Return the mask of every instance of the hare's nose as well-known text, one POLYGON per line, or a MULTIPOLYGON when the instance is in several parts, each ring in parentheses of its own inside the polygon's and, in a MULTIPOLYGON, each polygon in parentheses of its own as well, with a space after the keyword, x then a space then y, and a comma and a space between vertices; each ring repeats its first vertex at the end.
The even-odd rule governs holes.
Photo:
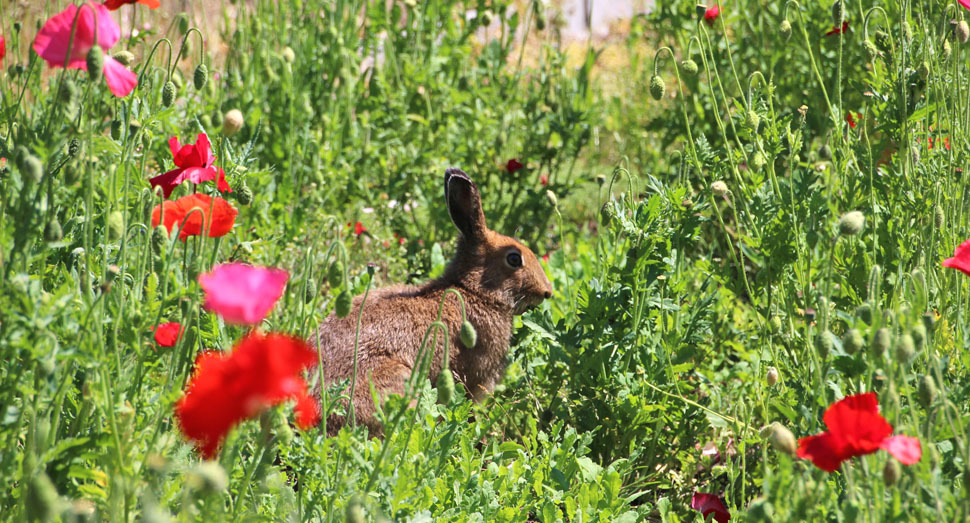
POLYGON ((552 297, 552 293, 549 291, 545 291, 543 295, 545 299, 548 299, 552 297))

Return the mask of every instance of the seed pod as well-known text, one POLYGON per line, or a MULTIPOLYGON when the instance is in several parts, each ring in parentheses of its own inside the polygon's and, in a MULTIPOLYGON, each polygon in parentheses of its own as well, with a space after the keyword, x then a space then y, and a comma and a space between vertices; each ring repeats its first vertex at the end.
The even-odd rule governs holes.
POLYGON ((924 375, 920 380, 918 386, 918 398, 920 405, 927 409, 930 407, 937 396, 937 390, 934 379, 929 375, 924 375))
POLYGON ((460 339, 462 344, 467 348, 474 348, 477 342, 477 333, 474 326, 467 320, 462 323, 460 331, 460 339))
POLYGON ((63 104, 67 104, 67 105, 75 103, 78 93, 78 89, 75 83, 70 78, 66 78, 61 84, 58 91, 58 100, 63 104))
POLYGON ((815 346, 820 358, 825 359, 831 351, 834 346, 834 336, 831 332, 826 330, 819 333, 815 338, 815 346))
POLYGON ((317 285, 314 279, 309 278, 306 283, 305 294, 304 298, 306 303, 312 302, 317 293, 317 285))
POLYGON ((887 486, 892 486, 897 482, 901 474, 901 467, 898 461, 894 459, 888 459, 884 467, 882 472, 884 484, 887 486))
POLYGON ((954 34, 959 42, 963 44, 967 43, 968 39, 970 39, 970 24, 964 20, 960 20, 954 28, 954 34))
POLYGON ((868 325, 872 325, 872 307, 868 304, 865 303, 856 308, 856 317, 863 321, 868 325))
POLYGON ((336 316, 342 318, 348 316, 351 310, 352 300, 350 293, 346 290, 342 290, 336 299, 335 308, 336 316))
POLYGON ((728 188, 725 182, 718 180, 711 184, 711 188, 712 192, 715 197, 720 198, 724 197, 728 192, 728 188))
POLYGON ((120 141, 122 138, 123 126, 123 122, 119 119, 111 120, 110 129, 110 134, 113 140, 120 141))
POLYGON ((940 205, 934 205, 934 224, 937 229, 942 228, 944 224, 945 220, 945 213, 943 209, 940 205))
POLYGON ((665 84, 663 79, 658 75, 653 75, 649 81, 649 91, 651 95, 654 99, 658 101, 662 99, 665 93, 665 84))
POLYGON ((859 234, 865 228, 865 216, 859 211, 850 211, 841 217, 838 224, 839 234, 846 236, 853 236, 859 234))
POLYGON ((63 236, 62 228, 56 217, 53 217, 45 226, 43 233, 45 241, 50 242, 55 242, 61 240, 63 236))
POLYGON ((440 373, 437 380, 436 385, 438 403, 446 405, 450 404, 454 396, 454 381, 450 369, 443 369, 440 373))
POLYGON ((792 25, 788 19, 784 19, 781 23, 779 27, 779 33, 783 40, 787 42, 790 38, 792 33, 792 25))
POLYGON ((338 258, 333 261, 328 268, 328 272, 327 277, 330 287, 335 288, 340 287, 343 281, 344 271, 343 263, 338 258))
POLYGON ((114 54, 113 58, 124 66, 127 67, 133 62, 135 58, 134 54, 127 50, 123 50, 114 54))
POLYGON ((780 333, 783 325, 781 317, 777 315, 773 315, 769 323, 772 333, 776 334, 780 333))
POLYGON ((779 377, 779 372, 777 368, 773 367, 769 367, 766 376, 766 382, 769 387, 773 387, 778 381, 779 377))
POLYGON ((899 363, 904 364, 912 360, 916 353, 915 343, 912 336, 909 334, 902 334, 897 341, 895 352, 896 359, 899 363))
POLYGON ((789 429, 777 422, 771 424, 768 438, 775 450, 794 456, 796 449, 796 444, 795 437, 789 429))
POLYGON ((169 237, 168 229, 161 225, 153 229, 151 237, 151 245, 153 252, 157 255, 161 254, 168 241, 169 237))
POLYGON ((200 90, 204 88, 207 82, 208 78, 208 70, 206 64, 200 64, 194 69, 193 80, 193 84, 196 90, 200 90))
POLYGON ((252 190, 245 183, 235 192, 236 200, 242 205, 250 205, 254 199, 254 195, 252 190))
POLYGON ((927 336, 927 332, 924 326, 920 323, 913 326, 910 330, 910 335, 911 335, 915 345, 915 349, 918 351, 924 348, 927 336))
POLYGON ((748 110, 745 117, 745 122, 748 128, 754 132, 756 132, 760 124, 760 116, 753 110, 748 110))
POLYGON ((242 113, 237 109, 232 109, 224 115, 222 131, 224 136, 231 137, 237 133, 241 128, 243 126, 244 120, 242 113))
POLYGON ((31 154, 27 154, 23 159, 21 169, 26 182, 39 183, 43 176, 43 165, 39 158, 31 154))
POLYGON ((910 25, 907 21, 902 21, 902 34, 905 42, 910 43, 913 38, 913 34, 912 29, 910 25))
POLYGON ((168 81, 163 85, 162 96, 162 104, 166 107, 170 107, 174 102, 176 95, 176 86, 172 81, 168 81))
POLYGON ((698 64, 694 60, 690 59, 686 59, 681 62, 681 67, 684 72, 690 76, 694 76, 698 74, 699 68, 698 64))
POLYGON ((851 355, 856 353, 864 347, 864 340, 859 330, 854 328, 846 331, 843 337, 842 341, 845 352, 851 355))
POLYGON ((107 217, 106 222, 107 236, 109 241, 116 241, 120 239, 123 234, 124 222, 124 215, 119 211, 112 211, 107 217))
POLYGON ((86 64, 88 72, 88 77, 91 82, 98 82, 103 75, 104 59, 103 52, 99 45, 93 45, 86 56, 86 64))

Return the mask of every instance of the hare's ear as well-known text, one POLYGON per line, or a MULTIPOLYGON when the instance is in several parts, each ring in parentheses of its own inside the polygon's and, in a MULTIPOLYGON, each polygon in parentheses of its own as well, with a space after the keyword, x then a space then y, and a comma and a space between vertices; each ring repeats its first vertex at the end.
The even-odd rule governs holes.
POLYGON ((445 172, 445 196, 452 221, 466 239, 473 240, 483 239, 487 228, 478 189, 466 173, 457 168, 448 168, 445 172))

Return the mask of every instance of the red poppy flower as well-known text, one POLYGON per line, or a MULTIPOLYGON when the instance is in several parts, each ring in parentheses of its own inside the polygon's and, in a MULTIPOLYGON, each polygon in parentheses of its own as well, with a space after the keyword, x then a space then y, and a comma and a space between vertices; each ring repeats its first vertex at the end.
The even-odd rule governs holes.
POLYGON ((970 275, 970 238, 962 243, 955 249, 953 257, 945 259, 942 264, 945 267, 954 268, 963 272, 968 275, 970 275))
POLYGON ((122 5, 138 3, 142 4, 151 9, 157 9, 160 5, 159 0, 105 0, 104 6, 111 10, 118 10, 122 5))
POLYGON ((348 222, 347 225, 349 227, 353 226, 355 236, 359 236, 368 230, 363 226, 361 222, 355 222, 357 223, 348 222))
POLYGON ((516 172, 524 167, 524 165, 514 158, 508 160, 505 167, 507 172, 511 174, 516 172))
POLYGON ((846 397, 830 406, 824 414, 823 419, 829 431, 799 439, 797 453, 798 457, 811 460, 817 467, 829 472, 837 470, 843 461, 875 452, 881 448, 886 450, 903 464, 910 465, 919 461, 922 454, 919 439, 903 436, 891 436, 893 428, 879 413, 876 394, 871 392, 846 397))
POLYGON ((849 21, 845 20, 841 27, 835 26, 829 31, 825 33, 825 36, 837 35, 842 34, 847 32, 849 27, 849 21))
MULTIPOLYGON (((845 119, 848 124, 851 128, 855 128, 857 125, 856 117, 854 117, 851 111, 847 111, 845 119)), ((858 113, 858 118, 862 117, 862 113, 858 113)))
POLYGON ((168 198, 174 188, 183 182, 187 181, 198 184, 206 181, 217 180, 217 187, 219 191, 232 193, 232 191, 225 179, 225 174, 222 168, 217 168, 213 164, 216 158, 212 153, 209 139, 205 133, 200 133, 195 144, 181 145, 177 137, 170 138, 169 143, 174 162, 177 168, 150 179, 152 187, 160 186, 163 190, 164 197, 168 198))
POLYGON ((137 84, 137 76, 105 51, 111 47, 120 40, 120 28, 103 5, 86 3, 77 18, 77 25, 74 29, 74 20, 79 7, 72 4, 67 6, 64 10, 47 21, 35 38, 32 48, 53 68, 64 67, 67 61, 67 68, 87 70, 86 58, 91 48, 97 45, 105 52, 103 58, 104 62, 103 73, 109 89, 116 97, 127 96, 137 84), (74 30, 74 41, 70 41, 74 30))
POLYGON ((154 328, 154 339, 161 347, 171 347, 175 345, 180 336, 182 328, 179 322, 170 322, 168 323, 161 324, 154 328))
POLYGON ((720 14, 720 10, 719 5, 714 5, 706 10, 704 14, 704 20, 709 26, 713 26, 716 20, 720 14))
POLYGON ((544 254, 541 258, 543 262, 548 263, 549 261, 550 255, 548 254, 544 254))
POLYGON ((540 184, 543 186, 547 186, 548 184, 548 176, 544 174, 540 176, 540 184))
POLYGON ((241 263, 228 263, 215 266, 211 272, 199 275, 198 281, 205 293, 204 308, 218 314, 228 323, 246 325, 255 325, 262 321, 282 295, 288 278, 287 270, 254 266, 241 263))
POLYGON ((235 425, 258 414, 264 409, 291 399, 296 400, 297 424, 304 429, 316 424, 320 417, 319 406, 309 394, 301 372, 317 363, 317 352, 301 339, 280 334, 264 334, 254 331, 238 342, 230 354, 212 351, 201 353, 196 360, 194 374, 186 386, 184 395, 177 403, 175 409, 183 434, 195 443, 205 458, 212 458, 227 434, 235 425))
POLYGON ((207 224, 206 228, 209 237, 220 237, 230 232, 234 224, 238 211, 225 200, 218 197, 213 198, 204 194, 198 193, 183 197, 175 201, 166 201, 154 208, 152 214, 152 228, 159 226, 164 213, 164 225, 170 233, 181 226, 180 238, 183 242, 189 236, 202 235, 203 221, 207 224))
POLYGON ((5 38, 2 36, 0 36, 0 61, 2 61, 5 56, 6 51, 5 46, 5 38))
POLYGON ((730 514, 720 498, 716 495, 704 493, 695 493, 692 497, 691 504, 691 508, 700 511, 705 519, 711 514, 714 514, 714 520, 720 523, 725 523, 730 520, 730 514))

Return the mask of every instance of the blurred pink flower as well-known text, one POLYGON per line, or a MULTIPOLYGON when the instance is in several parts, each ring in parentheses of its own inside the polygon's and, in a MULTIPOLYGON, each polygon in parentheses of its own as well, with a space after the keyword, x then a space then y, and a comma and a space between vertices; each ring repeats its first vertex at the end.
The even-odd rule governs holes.
POLYGON ((720 523, 725 523, 730 520, 730 514, 720 498, 716 495, 704 493, 695 493, 692 497, 691 504, 691 508, 700 511, 705 519, 710 514, 714 514, 714 520, 720 523))
POLYGON ((108 54, 107 50, 120 40, 120 28, 103 5, 88 2, 81 6, 69 5, 62 11, 48 20, 37 35, 32 46, 35 52, 53 68, 64 67, 84 70, 88 69, 86 59, 91 48, 95 46, 95 33, 97 36, 97 44, 105 53, 103 57, 103 73, 109 89, 116 97, 127 96, 137 84, 137 76, 108 54), (70 41, 76 15, 77 21, 73 43, 70 41))
POLYGON ((255 325, 262 321, 282 295, 288 278, 286 270, 253 266, 241 263, 229 263, 215 266, 211 272, 199 275, 198 281, 205 293, 204 308, 221 316, 228 323, 246 325, 255 325))

